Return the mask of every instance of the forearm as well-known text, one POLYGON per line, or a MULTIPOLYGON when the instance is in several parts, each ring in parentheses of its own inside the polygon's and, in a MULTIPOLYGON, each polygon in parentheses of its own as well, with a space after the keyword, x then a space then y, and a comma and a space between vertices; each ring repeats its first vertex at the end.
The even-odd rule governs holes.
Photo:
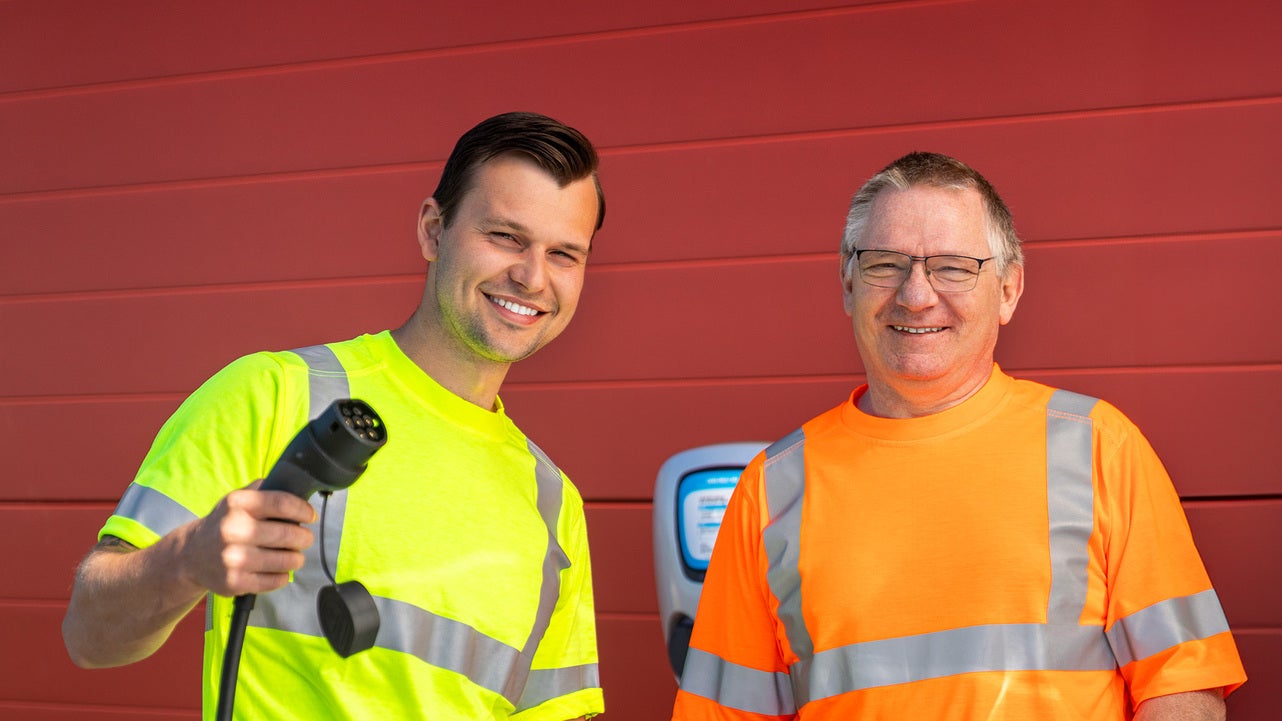
POLYGON ((62 627, 64 642, 73 662, 84 669, 126 665, 146 658, 163 645, 176 625, 201 599, 206 591, 183 576, 178 558, 190 529, 184 526, 146 549, 138 550, 118 540, 98 544, 78 569, 70 603, 62 627))
POLYGON ((313 542, 312 532, 299 524, 314 522, 317 514, 305 499, 279 491, 236 490, 224 497, 209 515, 177 528, 146 549, 136 550, 126 544, 102 542, 80 565, 63 627, 64 642, 74 663, 87 668, 124 665, 146 658, 163 644, 179 621, 209 592, 228 597, 267 592, 283 586, 304 561, 303 550, 313 542))
POLYGON ((1134 721, 1224 721, 1226 717, 1225 703, 1220 688, 1160 696, 1149 699, 1140 704, 1134 717, 1134 721))

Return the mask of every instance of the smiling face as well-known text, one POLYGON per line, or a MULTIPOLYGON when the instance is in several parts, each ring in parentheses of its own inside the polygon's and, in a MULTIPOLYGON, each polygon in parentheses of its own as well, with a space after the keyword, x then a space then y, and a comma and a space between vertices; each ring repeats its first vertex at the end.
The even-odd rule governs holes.
POLYGON ((445 220, 434 200, 427 200, 420 218, 419 237, 424 257, 430 264, 421 314, 430 319, 430 352, 454 366, 506 365, 529 356, 563 332, 577 308, 598 211, 597 191, 591 176, 560 187, 554 178, 522 155, 501 155, 477 167, 470 188, 445 220))
MULTIPOLYGON (((854 266, 842 274, 844 307, 852 321, 855 337, 867 374, 870 389, 861 400, 861 408, 876 415, 899 417, 928 414, 957 404, 981 388, 991 373, 999 327, 1010 321, 1023 288, 1023 266, 1010 265, 1004 278, 996 276, 993 263, 985 263, 974 290, 941 294, 931 287, 922 264, 915 261, 909 278, 898 288, 873 287, 863 282, 854 266)), ((987 258, 994 255, 988 244, 981 196, 974 190, 918 185, 905 190, 887 189, 876 196, 857 248, 897 251, 915 256, 950 254, 987 258)))

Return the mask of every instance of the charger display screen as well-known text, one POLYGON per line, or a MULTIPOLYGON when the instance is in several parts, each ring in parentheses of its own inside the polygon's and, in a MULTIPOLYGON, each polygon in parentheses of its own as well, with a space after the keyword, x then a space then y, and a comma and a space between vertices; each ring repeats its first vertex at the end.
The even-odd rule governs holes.
POLYGON ((738 481, 741 468, 716 468, 695 471, 687 474, 680 480, 677 490, 677 535, 683 562, 687 572, 692 572, 700 577, 706 570, 728 501, 738 481))

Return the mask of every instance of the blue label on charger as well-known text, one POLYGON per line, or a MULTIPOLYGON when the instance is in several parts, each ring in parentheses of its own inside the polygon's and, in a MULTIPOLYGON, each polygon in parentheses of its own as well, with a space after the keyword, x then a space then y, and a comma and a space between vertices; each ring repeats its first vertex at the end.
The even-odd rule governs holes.
POLYGON ((678 486, 677 499, 677 527, 681 551, 684 562, 691 570, 706 571, 729 498, 738 482, 740 469, 734 468, 699 470, 683 476, 678 486))

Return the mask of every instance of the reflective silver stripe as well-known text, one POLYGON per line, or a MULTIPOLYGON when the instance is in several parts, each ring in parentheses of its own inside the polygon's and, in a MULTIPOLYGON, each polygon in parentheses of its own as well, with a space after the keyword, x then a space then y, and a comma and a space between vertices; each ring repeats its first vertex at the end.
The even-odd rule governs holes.
POLYGON ((537 689, 530 689, 532 697, 526 698, 527 682, 533 657, 550 623, 560 592, 560 572, 570 566, 570 561, 557 540, 557 529, 562 503, 563 484, 560 471, 537 445, 527 439, 527 448, 536 460, 535 470, 538 508, 547 530, 547 546, 542 566, 542 579, 539 603, 530 633, 522 651, 522 662, 509 677, 509 682, 503 693, 504 697, 513 702, 518 711, 533 707, 547 699, 536 700, 537 689))
POLYGON ((765 450, 764 472, 769 522, 763 532, 763 540, 768 560, 767 583, 779 603, 778 614, 793 652, 802 659, 813 656, 813 642, 804 621, 800 573, 800 532, 805 491, 804 430, 799 428, 765 450))
POLYGON ((798 705, 852 691, 974 672, 991 671, 1056 670, 1088 671, 1113 669, 1117 664, 1099 627, 1037 624, 998 624, 953 629, 925 634, 853 644, 820 652, 811 659, 801 661, 791 668, 798 705))
POLYGON ((1212 588, 1197 594, 1163 601, 1129 615, 1117 621, 1106 634, 1119 664, 1123 666, 1134 661, 1144 659, 1184 642, 1204 639, 1228 631, 1229 627, 1217 595, 1212 588))
MULTIPOLYGON (((1116 668, 1117 662, 1101 627, 1079 625, 1088 587, 1089 539, 1094 526, 1093 431, 1089 414, 1098 400, 1066 391, 1056 391, 1047 405, 1047 482, 1051 581, 1046 624, 1008 624, 977 626, 855 644, 816 653, 802 614, 799 558, 800 526, 805 490, 804 435, 800 429, 766 450, 765 481, 770 523, 762 534, 768 558, 767 583, 779 603, 778 614, 792 649, 801 659, 789 669, 797 709, 810 701, 856 690, 978 671, 1001 670, 1100 670, 1116 668)), ((703 688, 702 694, 734 708, 758 688, 761 682, 723 673, 724 661, 713 656, 715 663, 704 660, 689 685, 703 688)), ((1153 622, 1165 630, 1177 624, 1153 622)))
POLYGON ((692 647, 688 650, 680 686, 684 691, 713 700, 721 706, 764 715, 792 715, 797 709, 789 676, 785 673, 761 671, 727 661, 713 654, 692 647))
POLYGON ((309 418, 315 418, 336 400, 349 397, 350 392, 348 380, 345 370, 331 349, 323 344, 290 351, 303 359, 309 368, 309 418))
MULTIPOLYGON (((461 674, 476 684, 502 696, 520 711, 581 688, 599 687, 599 676, 596 664, 531 671, 532 659, 549 625, 560 595, 560 572, 571 564, 555 536, 562 505, 562 478, 559 470, 532 441, 527 447, 535 459, 536 504, 547 531, 547 550, 544 556, 540 597, 532 627, 524 647, 518 650, 463 623, 395 599, 374 596, 381 620, 375 646, 412 655, 429 664, 461 674)), ((321 568, 318 543, 305 550, 305 565, 286 587, 259 597, 250 625, 316 636, 323 636, 315 610, 316 593, 330 583, 321 568)), ((335 400, 348 397, 349 389, 345 372, 330 348, 321 346, 293 351, 309 364, 310 417, 316 417, 335 400)), ((347 491, 332 493, 325 519, 325 545, 331 568, 336 569, 347 491)), ((321 500, 319 494, 311 500, 320 516, 321 500)))
POLYGON ((585 689, 600 687, 598 664, 586 664, 572 667, 549 669, 535 669, 531 671, 517 707, 517 711, 533 708, 547 701, 585 689))
POLYGON ((1086 602, 1088 578, 1089 541, 1094 521, 1093 454, 1093 425, 1089 415, 1097 399, 1062 390, 1056 390, 1047 405, 1046 455, 1049 533, 1052 580, 1047 612, 1047 623, 1078 624, 1086 602))
MULTIPOLYGON (((294 573, 292 582, 273 592, 258 596, 248 625, 319 636, 323 635, 316 612, 316 596, 320 589, 330 584, 321 564, 321 543, 314 543, 303 551, 305 560, 302 568, 294 573)), ((350 391, 345 370, 331 349, 323 345, 292 350, 308 365, 309 399, 308 419, 314 419, 336 400, 349 397, 350 391)), ((324 515, 324 546, 330 569, 338 576, 337 566, 347 494, 345 489, 331 494, 324 515)), ((306 525, 319 539, 321 518, 325 500, 319 493, 309 500, 317 514, 318 522, 306 525)))
POLYGON ((159 536, 164 536, 181 526, 199 517, 160 491, 132 482, 121 498, 113 514, 134 520, 154 532, 159 536))
POLYGON ((431 665, 464 675, 477 685, 501 695, 510 677, 520 664, 520 650, 491 638, 460 622, 431 613, 411 604, 382 597, 374 597, 380 613, 381 622, 375 646, 408 653, 431 665))
MULTIPOLYGON (((767 584, 779 603, 777 613, 793 652, 803 660, 813 656, 813 643, 803 618, 800 572, 800 530, 805 491, 804 430, 800 428, 765 449, 764 471, 767 512, 770 521, 761 533, 768 560, 767 584)), ((714 700, 725 707, 769 715, 786 715, 795 713, 799 704, 794 698, 796 680, 785 673, 766 672, 742 666, 696 648, 688 649, 680 687, 687 692, 714 700)))

